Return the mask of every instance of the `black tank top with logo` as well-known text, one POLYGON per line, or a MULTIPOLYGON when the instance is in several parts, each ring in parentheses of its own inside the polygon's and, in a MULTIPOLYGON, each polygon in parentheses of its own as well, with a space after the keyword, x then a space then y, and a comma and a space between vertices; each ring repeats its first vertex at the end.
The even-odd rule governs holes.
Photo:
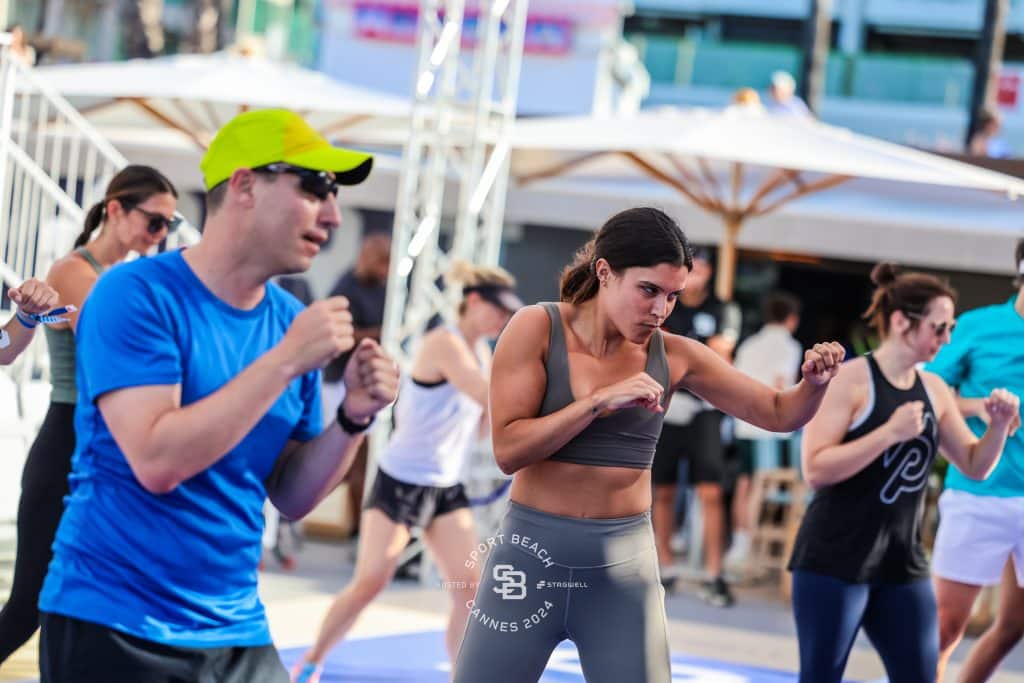
POLYGON ((855 440, 882 426, 899 406, 910 401, 922 401, 924 405, 924 431, 913 439, 895 444, 880 454, 865 468, 851 477, 816 491, 803 519, 789 564, 789 570, 803 570, 831 576, 852 583, 904 583, 928 577, 928 564, 920 539, 920 530, 928 478, 937 450, 938 435, 936 416, 920 374, 916 375, 913 386, 905 390, 896 388, 884 376, 874 358, 869 353, 866 357, 870 369, 872 393, 866 415, 847 432, 842 443, 855 440))

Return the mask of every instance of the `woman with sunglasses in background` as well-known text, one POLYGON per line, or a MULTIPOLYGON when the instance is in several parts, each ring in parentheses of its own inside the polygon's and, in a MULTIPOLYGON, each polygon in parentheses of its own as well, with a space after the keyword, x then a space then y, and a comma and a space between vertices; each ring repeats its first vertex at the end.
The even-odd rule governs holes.
POLYGON ((980 440, 971 432, 957 408, 952 391, 938 375, 917 369, 918 364, 933 359, 953 331, 955 291, 934 276, 915 272, 899 273, 891 263, 877 265, 871 276, 877 287, 866 315, 884 339, 875 351, 844 364, 828 388, 820 409, 805 427, 802 448, 803 475, 816 492, 801 524, 789 568, 793 571, 793 605, 799 643, 802 683, 840 683, 856 635, 862 625, 880 656, 893 683, 934 683, 939 647, 939 633, 935 598, 929 579, 929 567, 920 538, 923 503, 932 463, 939 449, 967 478, 984 479, 994 469, 1008 434, 1017 422, 1019 398, 1003 389, 994 389, 983 404, 991 424, 980 440))
POLYGON ((37 601, 51 556, 51 546, 63 509, 63 498, 68 492, 68 477, 75 445, 74 416, 77 398, 74 332, 82 304, 102 272, 125 259, 130 252, 145 253, 162 241, 179 223, 175 216, 177 193, 172 183, 157 170, 147 166, 131 165, 119 172, 108 185, 104 199, 93 206, 87 214, 83 230, 74 243, 74 251, 53 263, 47 276, 47 283, 59 292, 62 304, 73 305, 79 310, 66 314, 70 322, 45 327, 49 355, 52 386, 49 409, 24 466, 17 524, 17 557, 11 594, 0 615, 0 664, 29 639, 38 627, 37 601))

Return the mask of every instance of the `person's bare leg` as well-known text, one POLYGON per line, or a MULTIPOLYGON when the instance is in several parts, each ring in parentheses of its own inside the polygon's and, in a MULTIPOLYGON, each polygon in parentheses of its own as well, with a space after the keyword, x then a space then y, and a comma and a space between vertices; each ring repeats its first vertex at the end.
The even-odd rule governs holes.
POLYGON ((424 538, 445 582, 452 602, 446 634, 446 644, 450 661, 454 667, 469 615, 468 603, 474 599, 480 578, 479 568, 466 568, 467 561, 478 542, 472 515, 468 508, 462 508, 435 518, 426 532, 424 538))
POLYGON ((360 512, 362 507, 366 476, 366 471, 368 455, 368 440, 364 440, 358 450, 351 466, 342 481, 348 485, 345 494, 348 514, 356 521, 353 527, 353 533, 358 534, 360 530, 361 518, 360 512))
POLYGON ((1012 559, 1007 561, 1001 580, 999 609, 995 622, 989 627, 971 650, 960 676, 959 683, 980 683, 990 680, 999 664, 1021 639, 1024 634, 1024 590, 1018 585, 1012 559))
POLYGON ((724 541, 724 518, 725 514, 722 488, 719 483, 705 483, 696 484, 696 490, 700 501, 703 520, 703 533, 704 565, 709 578, 716 578, 722 575, 722 560, 724 541))
POLYGON ((674 509, 677 487, 673 484, 659 484, 654 486, 654 499, 652 509, 652 519, 659 565, 663 569, 672 565, 674 560, 671 548, 671 538, 675 530, 674 525, 675 513, 674 509))
POLYGON ((370 508, 363 513, 354 578, 337 596, 323 619, 316 642, 303 658, 307 661, 320 663, 332 647, 345 636, 363 610, 389 583, 394 573, 400 555, 410 539, 409 530, 404 526, 396 523, 379 510, 370 508))
POLYGON ((734 531, 742 531, 749 535, 752 531, 752 512, 750 508, 751 488, 751 477, 746 474, 741 474, 737 479, 734 492, 732 515, 734 531))
POLYGON ((934 583, 938 612, 940 647, 936 679, 937 683, 941 683, 950 657, 965 633, 973 606, 982 587, 953 581, 935 576, 934 583))

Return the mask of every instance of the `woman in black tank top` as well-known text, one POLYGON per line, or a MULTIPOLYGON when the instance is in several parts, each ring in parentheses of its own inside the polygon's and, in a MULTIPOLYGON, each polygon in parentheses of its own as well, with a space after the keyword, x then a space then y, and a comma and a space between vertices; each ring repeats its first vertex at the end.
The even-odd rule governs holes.
POLYGON ((844 354, 839 344, 820 344, 806 354, 802 370, 805 380, 792 389, 778 392, 738 372, 701 343, 659 330, 684 286, 693 260, 684 234, 669 216, 653 208, 627 210, 609 219, 561 277, 561 302, 526 307, 512 318, 495 351, 490 388, 492 433, 497 464, 513 478, 510 507, 497 532, 470 561, 484 565, 454 676, 455 683, 528 683, 539 679, 552 652, 564 640, 572 640, 578 651, 580 668, 588 683, 668 683, 671 679, 664 602, 651 523, 651 465, 667 402, 676 388, 689 389, 724 410, 772 431, 791 431, 811 418, 844 354))
POLYGON ((827 392, 821 408, 804 430, 802 460, 804 476, 816 492, 802 523, 790 563, 793 574, 793 602, 800 647, 801 683, 839 683, 858 629, 862 625, 882 658, 892 683, 931 683, 935 678, 938 653, 938 631, 935 601, 928 577, 928 563, 919 538, 926 484, 940 443, 949 460, 969 477, 984 478, 994 467, 1019 409, 1017 397, 1003 390, 994 391, 987 404, 992 426, 980 441, 973 436, 956 407, 952 392, 936 374, 917 370, 915 365, 933 358, 952 332, 955 292, 934 276, 917 273, 898 274, 892 264, 879 264, 871 275, 878 287, 866 316, 884 337, 877 351, 845 364, 827 392))

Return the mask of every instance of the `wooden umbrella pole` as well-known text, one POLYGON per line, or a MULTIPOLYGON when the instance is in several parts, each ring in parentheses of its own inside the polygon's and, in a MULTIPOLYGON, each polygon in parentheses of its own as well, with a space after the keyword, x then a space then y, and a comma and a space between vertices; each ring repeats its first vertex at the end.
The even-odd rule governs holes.
POLYGON ((715 289, 717 297, 724 302, 728 302, 733 298, 733 294, 737 262, 738 236, 743 224, 743 216, 735 211, 724 216, 724 233, 722 242, 719 249, 717 263, 716 285, 715 289))
POLYGON ((738 162, 734 162, 732 170, 732 207, 735 211, 740 209, 740 201, 742 196, 743 176, 744 167, 742 163, 738 162))

